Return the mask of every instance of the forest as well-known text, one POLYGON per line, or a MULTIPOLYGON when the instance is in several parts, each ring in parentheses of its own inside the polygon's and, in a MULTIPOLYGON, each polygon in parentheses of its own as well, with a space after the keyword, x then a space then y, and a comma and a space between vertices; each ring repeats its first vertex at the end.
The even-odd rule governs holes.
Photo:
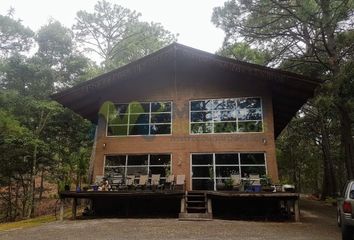
MULTIPOLYGON (((47 199, 57 200, 58 194, 48 194, 48 183, 56 187, 55 192, 62 191, 65 185, 77 186, 88 181, 88 168, 96 126, 50 99, 50 95, 141 58, 177 40, 178 35, 171 32, 158 23, 142 21, 140 13, 103 0, 97 2, 93 11, 77 11, 75 22, 70 28, 53 19, 36 31, 28 28, 15 15, 15 9, 9 9, 7 15, 0 15, 0 222, 34 217, 41 214, 41 204, 47 199)), ((244 61, 281 69, 320 79, 322 83, 311 100, 306 103, 284 130, 277 140, 277 158, 281 182, 294 184, 299 192, 315 194, 321 198, 336 197, 346 179, 354 178, 354 148, 353 135, 354 103, 354 0, 228 0, 224 5, 213 9, 212 23, 225 32, 225 40, 216 54, 244 61)))

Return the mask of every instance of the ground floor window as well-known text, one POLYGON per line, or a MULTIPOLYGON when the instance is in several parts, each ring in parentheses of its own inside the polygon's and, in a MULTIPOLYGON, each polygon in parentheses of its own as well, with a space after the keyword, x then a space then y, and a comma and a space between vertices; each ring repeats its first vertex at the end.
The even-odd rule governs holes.
POLYGON ((134 175, 137 177, 141 175, 147 175, 151 176, 151 174, 160 174, 161 180, 164 180, 167 175, 171 172, 171 154, 140 154, 136 155, 105 155, 105 177, 113 177, 119 175, 124 178, 128 175, 134 175))
POLYGON ((243 178, 247 178, 250 174, 258 174, 262 176, 267 174, 265 153, 191 153, 192 189, 195 190, 217 190, 223 186, 225 181, 230 178, 231 175, 239 175, 243 178))

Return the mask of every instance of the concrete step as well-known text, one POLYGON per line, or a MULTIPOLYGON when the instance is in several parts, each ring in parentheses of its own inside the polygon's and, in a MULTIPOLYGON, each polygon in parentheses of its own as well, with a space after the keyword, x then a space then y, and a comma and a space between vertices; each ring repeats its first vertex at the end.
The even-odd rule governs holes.
POLYGON ((179 220, 184 221, 208 221, 212 220, 212 214, 206 213, 180 213, 179 216, 179 220))
POLYGON ((195 200, 187 200, 187 203, 205 203, 206 201, 205 200, 201 201, 195 200))
POLYGON ((187 206, 187 209, 200 210, 206 210, 206 207, 202 207, 192 206, 187 206))

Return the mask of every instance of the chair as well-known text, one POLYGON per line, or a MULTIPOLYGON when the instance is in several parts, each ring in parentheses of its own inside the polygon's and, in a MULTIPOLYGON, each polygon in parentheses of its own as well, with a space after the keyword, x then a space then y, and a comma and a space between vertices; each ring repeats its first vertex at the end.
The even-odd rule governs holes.
POLYGON ((175 189, 176 187, 179 188, 184 191, 185 189, 185 175, 177 175, 176 180, 176 182, 174 188, 175 189))
POLYGON ((232 184, 232 189, 235 190, 240 191, 241 189, 241 179, 240 175, 231 175, 230 178, 231 176, 232 184))
POLYGON ((164 184, 160 184, 160 174, 152 174, 151 179, 151 189, 154 190, 158 189, 162 189, 163 185, 164 184))
POLYGON ((145 189, 147 185, 148 181, 148 175, 140 175, 139 180, 137 187, 137 188, 141 189, 145 189))
POLYGON ((249 177, 251 181, 252 185, 261 185, 260 180, 260 175, 258 174, 250 174, 249 177))
POLYGON ((123 175, 113 175, 110 179, 111 181, 111 185, 110 183, 112 190, 117 190, 122 189, 123 181, 123 175))
POLYGON ((260 175, 258 174, 250 174, 249 176, 251 183, 252 191, 255 192, 260 192, 261 190, 260 175))
POLYGON ((169 190, 172 190, 174 187, 175 182, 174 177, 175 179, 174 175, 170 175, 166 177, 165 186, 165 188, 169 188, 169 190))
POLYGON ((129 175, 126 177, 126 181, 125 182, 128 189, 134 189, 135 187, 135 175, 129 175))

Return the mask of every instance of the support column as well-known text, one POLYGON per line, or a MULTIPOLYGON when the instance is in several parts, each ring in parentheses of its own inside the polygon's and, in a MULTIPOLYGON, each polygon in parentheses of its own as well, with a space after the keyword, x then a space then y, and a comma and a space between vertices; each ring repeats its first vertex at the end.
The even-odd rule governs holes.
POLYGON ((60 221, 63 221, 64 217, 64 199, 61 199, 60 202, 60 210, 59 217, 60 221))
POLYGON ((73 198, 72 213, 72 219, 76 219, 77 207, 77 198, 73 198))
POLYGON ((295 222, 299 222, 300 220, 300 214, 299 203, 299 199, 295 199, 293 202, 294 206, 294 212, 295 222))
POLYGON ((186 212, 185 205, 185 197, 184 197, 182 198, 181 199, 181 206, 180 211, 181 213, 185 213, 186 212))
POLYGON ((212 201, 209 197, 207 200, 207 210, 209 214, 212 214, 212 201))

